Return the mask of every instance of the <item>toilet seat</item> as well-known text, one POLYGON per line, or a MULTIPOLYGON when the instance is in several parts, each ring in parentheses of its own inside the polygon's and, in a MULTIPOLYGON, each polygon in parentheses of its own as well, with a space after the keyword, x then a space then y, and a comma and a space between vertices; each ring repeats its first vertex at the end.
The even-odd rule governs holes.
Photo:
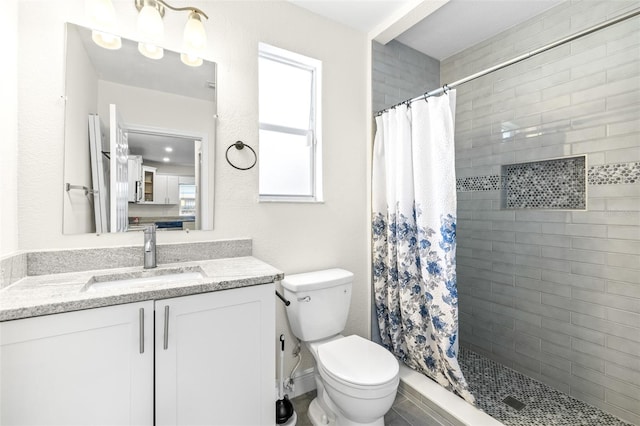
POLYGON ((391 384, 397 385, 399 370, 399 363, 392 354, 381 346, 375 343, 356 335, 336 339, 317 346, 317 359, 321 374, 327 376, 334 381, 353 388, 368 389, 384 388, 391 384))

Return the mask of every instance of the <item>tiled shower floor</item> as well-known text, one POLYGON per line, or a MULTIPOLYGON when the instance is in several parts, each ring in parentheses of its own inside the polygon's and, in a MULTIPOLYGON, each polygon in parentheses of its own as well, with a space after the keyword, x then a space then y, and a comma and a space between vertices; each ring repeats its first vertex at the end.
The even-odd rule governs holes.
MULTIPOLYGON (((572 426, 627 426, 628 424, 596 408, 575 399, 466 348, 462 346, 459 356, 459 362, 472 393, 476 399, 476 405, 496 419, 508 426, 549 426, 553 425, 572 426), (526 405, 519 411, 502 402, 509 395, 526 405)), ((399 394, 392 408, 385 417, 385 425, 390 426, 432 426, 438 424, 422 410, 419 405, 399 394)), ((308 405, 315 396, 315 391, 296 397, 293 401, 297 413, 299 426, 311 425, 306 415, 308 405)))
POLYGON ((459 362, 464 375, 469 385, 471 393, 476 397, 476 405, 496 419, 509 426, 545 426, 550 425, 615 426, 627 424, 597 408, 577 400, 572 397, 487 358, 466 348, 460 347, 459 362), (508 395, 527 405, 519 411, 502 402, 508 395))

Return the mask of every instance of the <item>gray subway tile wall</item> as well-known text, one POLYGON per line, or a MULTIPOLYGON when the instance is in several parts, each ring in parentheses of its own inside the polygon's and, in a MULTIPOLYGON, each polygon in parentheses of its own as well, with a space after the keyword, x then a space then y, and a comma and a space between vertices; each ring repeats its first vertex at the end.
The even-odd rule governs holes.
MULTIPOLYGON (((625 420, 640 425, 640 169, 640 18, 635 18, 557 48, 459 87, 456 112, 456 167, 458 198, 458 284, 460 295, 461 344, 625 420), (531 209, 501 210, 501 167, 506 164, 540 161, 585 155, 588 175, 586 211, 531 209)), ((425 91, 473 73, 640 6, 640 1, 569 0, 528 21, 441 62, 439 79, 433 74, 438 62, 395 41, 385 46, 373 43, 374 112, 417 95, 425 91), (416 56, 409 62, 401 58, 400 51, 416 56)))
MULTIPOLYGON (((639 16, 458 87, 456 125, 456 172, 458 180, 458 277, 461 343, 496 360, 634 424, 640 424, 640 20, 639 16), (540 161, 586 154, 588 177, 586 211, 553 211, 542 209, 501 210, 500 167, 505 164, 540 161)), ((565 2, 528 21, 442 61, 440 79, 445 84, 640 6, 638 1, 579 0, 565 2)))
POLYGON ((440 65, 439 61, 394 40, 385 45, 376 42, 372 43, 373 54, 375 58, 372 70, 373 89, 372 96, 373 111, 377 112, 418 95, 439 86, 440 65))

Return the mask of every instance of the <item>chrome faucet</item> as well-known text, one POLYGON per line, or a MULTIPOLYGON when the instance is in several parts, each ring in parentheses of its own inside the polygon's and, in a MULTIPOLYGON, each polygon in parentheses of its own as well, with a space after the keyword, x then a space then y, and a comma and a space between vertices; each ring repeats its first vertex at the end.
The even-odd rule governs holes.
POLYGON ((156 259, 156 225, 154 224, 148 226, 144 228, 144 268, 147 269, 155 268, 157 266, 156 259))

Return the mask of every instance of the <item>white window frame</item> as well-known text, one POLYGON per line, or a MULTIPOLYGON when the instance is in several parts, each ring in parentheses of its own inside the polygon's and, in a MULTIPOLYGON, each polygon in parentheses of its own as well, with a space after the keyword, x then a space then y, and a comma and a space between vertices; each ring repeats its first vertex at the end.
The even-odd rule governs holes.
POLYGON ((264 43, 259 43, 259 57, 271 60, 310 71, 312 76, 311 91, 310 119, 308 129, 302 129, 259 122, 259 129, 286 134, 302 136, 309 136, 311 145, 310 166, 312 189, 312 195, 270 194, 259 194, 259 202, 286 202, 319 203, 323 202, 322 174, 321 111, 321 61, 264 43))

